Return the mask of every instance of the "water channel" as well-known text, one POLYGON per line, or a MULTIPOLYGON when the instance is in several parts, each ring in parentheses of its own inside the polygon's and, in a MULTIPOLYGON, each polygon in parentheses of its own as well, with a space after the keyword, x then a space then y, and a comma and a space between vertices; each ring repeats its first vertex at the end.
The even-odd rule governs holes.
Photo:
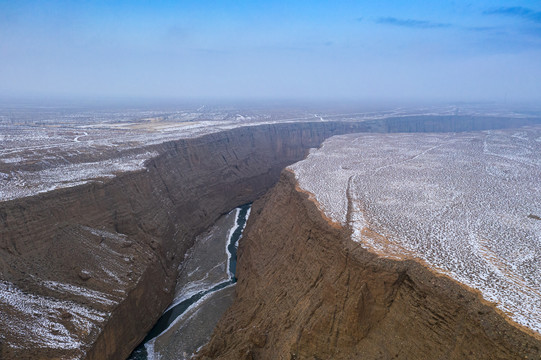
POLYGON ((206 232, 198 236, 193 247, 187 252, 179 271, 173 304, 163 314, 140 345, 133 352, 128 359, 132 360, 177 359, 188 359, 199 349, 207 343, 218 320, 233 301, 238 242, 241 237, 251 208, 251 203, 237 208, 222 217, 206 232))

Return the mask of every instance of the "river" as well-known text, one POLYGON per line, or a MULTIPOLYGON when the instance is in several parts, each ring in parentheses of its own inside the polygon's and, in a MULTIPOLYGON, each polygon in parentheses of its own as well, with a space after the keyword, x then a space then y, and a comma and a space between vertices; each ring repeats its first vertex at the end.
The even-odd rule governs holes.
POLYGON ((174 301, 157 322, 140 345, 130 355, 129 360, 180 359, 190 358, 195 352, 207 343, 218 320, 233 301, 238 242, 241 236, 251 209, 251 203, 237 208, 222 217, 206 232, 198 236, 193 247, 186 253, 185 258, 179 269, 174 301))

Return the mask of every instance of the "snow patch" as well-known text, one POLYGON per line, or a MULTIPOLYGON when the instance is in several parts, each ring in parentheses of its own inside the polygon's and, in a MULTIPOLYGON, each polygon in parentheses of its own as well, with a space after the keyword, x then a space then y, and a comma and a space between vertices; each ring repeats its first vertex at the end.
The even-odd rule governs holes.
POLYGON ((110 314, 96 310, 71 301, 67 301, 38 295, 25 293, 13 284, 6 281, 0 281, 0 323, 3 329, 9 329, 9 332, 27 340, 29 346, 42 348, 65 349, 79 349, 82 345, 82 339, 76 334, 84 334, 80 336, 87 336, 96 328, 96 324, 104 321, 110 314), (8 314, 14 312, 19 313, 18 318, 26 320, 19 323, 12 323, 8 314), (72 328, 68 330, 64 324, 58 320, 63 318, 71 323, 72 328))

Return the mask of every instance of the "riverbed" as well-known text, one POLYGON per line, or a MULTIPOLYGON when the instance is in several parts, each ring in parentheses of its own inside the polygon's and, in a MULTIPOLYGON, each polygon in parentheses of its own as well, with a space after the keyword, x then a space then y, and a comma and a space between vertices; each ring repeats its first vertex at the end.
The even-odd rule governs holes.
POLYGON ((239 240, 250 212, 251 204, 247 204, 235 209, 218 219, 216 223, 206 232, 197 237, 194 246, 186 253, 185 258, 179 269, 174 301, 147 335, 142 344, 138 346, 130 356, 129 360, 159 359, 163 360, 174 359, 188 359, 199 349, 208 342, 216 323, 233 301, 234 294, 236 261, 236 252, 239 240))

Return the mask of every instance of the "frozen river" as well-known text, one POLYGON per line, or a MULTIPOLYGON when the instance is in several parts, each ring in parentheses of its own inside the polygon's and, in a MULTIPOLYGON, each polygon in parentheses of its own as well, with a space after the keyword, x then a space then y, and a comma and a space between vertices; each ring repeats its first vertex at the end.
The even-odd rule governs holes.
POLYGON ((175 298, 172 304, 161 317, 142 343, 132 354, 129 359, 137 360, 144 359, 182 359, 189 358, 200 348, 207 343, 217 322, 233 300, 234 292, 237 246, 252 206, 248 204, 235 209, 228 214, 223 216, 205 233, 198 236, 193 247, 187 252, 185 260, 181 266, 175 292, 175 298))

